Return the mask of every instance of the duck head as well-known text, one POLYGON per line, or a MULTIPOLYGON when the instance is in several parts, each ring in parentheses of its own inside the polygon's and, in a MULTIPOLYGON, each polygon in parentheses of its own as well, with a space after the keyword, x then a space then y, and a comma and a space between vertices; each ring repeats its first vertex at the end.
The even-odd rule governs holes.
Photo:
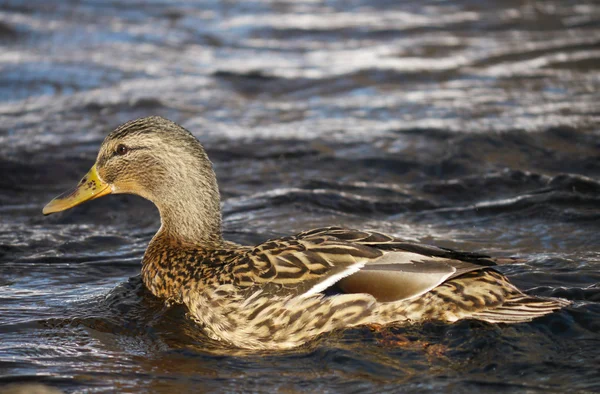
POLYGON ((120 126, 107 136, 101 146, 95 163, 74 189, 57 196, 42 209, 45 215, 69 209, 87 201, 111 194, 125 193, 138 195, 153 202, 159 208, 162 223, 161 230, 174 236, 196 242, 220 237, 221 229, 220 198, 215 173, 203 147, 191 133, 175 123, 161 117, 153 116, 132 121, 120 126))

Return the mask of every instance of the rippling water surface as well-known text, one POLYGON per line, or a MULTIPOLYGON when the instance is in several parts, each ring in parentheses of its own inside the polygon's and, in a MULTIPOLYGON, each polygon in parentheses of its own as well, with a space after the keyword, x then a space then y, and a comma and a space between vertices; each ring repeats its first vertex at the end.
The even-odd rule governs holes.
POLYGON ((600 92, 600 6, 594 2, 544 1, 248 1, 131 1, 1 1, 0 15, 0 384, 41 383, 69 392, 441 392, 589 392, 600 391, 600 92), (313 227, 333 224, 382 230, 401 237, 471 251, 523 257, 527 262, 500 269, 530 294, 566 297, 574 306, 527 324, 507 326, 465 321, 450 325, 432 323, 380 332, 358 329, 327 335, 299 350, 288 352, 243 353, 207 339, 179 308, 166 308, 143 288, 139 276, 141 255, 160 222, 156 209, 149 203, 133 196, 111 196, 58 215, 43 217, 40 209, 55 195, 76 183, 92 164, 105 133, 126 120, 155 113, 186 126, 204 143, 215 165, 222 193, 226 237, 247 244, 313 227), (415 341, 412 347, 391 346, 389 337, 400 333, 415 341), (423 349, 423 342, 439 345, 435 353, 423 349))

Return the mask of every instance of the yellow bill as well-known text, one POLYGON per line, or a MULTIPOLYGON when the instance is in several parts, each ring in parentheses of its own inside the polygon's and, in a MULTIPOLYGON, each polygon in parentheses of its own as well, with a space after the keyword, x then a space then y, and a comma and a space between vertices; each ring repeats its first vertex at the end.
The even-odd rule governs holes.
POLYGON ((82 203, 111 193, 110 185, 102 181, 98 176, 95 164, 78 184, 75 188, 64 193, 58 196, 48 203, 43 209, 43 214, 46 215, 66 210, 82 203))

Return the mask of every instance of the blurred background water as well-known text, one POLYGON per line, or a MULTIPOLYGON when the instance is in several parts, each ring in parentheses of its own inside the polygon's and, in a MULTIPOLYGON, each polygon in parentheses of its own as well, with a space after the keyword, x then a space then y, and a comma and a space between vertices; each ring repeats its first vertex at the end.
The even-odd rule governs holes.
POLYGON ((600 392, 600 90, 600 4, 590 1, 290 1, 39 1, 0 1, 0 387, 16 383, 42 383, 67 392, 468 392, 600 392), (375 333, 365 328, 334 333, 293 352, 242 353, 206 339, 181 308, 166 308, 142 287, 139 277, 141 255, 159 225, 158 213, 150 203, 132 196, 111 196, 58 215, 43 217, 40 210, 53 196, 75 184, 91 166, 103 137, 121 122, 156 113, 184 125, 202 141, 214 163, 222 191, 225 233, 230 240, 249 243, 329 224, 376 229, 409 239, 465 250, 523 257, 527 262, 500 268, 515 284, 532 294, 567 297, 574 306, 528 324, 505 326, 466 321, 451 325, 432 323, 375 333), (433 355, 417 345, 406 348, 390 346, 387 336, 396 334, 440 346, 443 352, 433 355))

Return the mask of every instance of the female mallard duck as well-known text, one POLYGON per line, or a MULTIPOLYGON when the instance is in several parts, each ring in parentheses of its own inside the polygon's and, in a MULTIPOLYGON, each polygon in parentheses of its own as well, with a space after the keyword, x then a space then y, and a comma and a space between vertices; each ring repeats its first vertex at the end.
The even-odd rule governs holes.
POLYGON ((175 123, 160 117, 148 117, 126 123, 109 134, 101 146, 96 163, 75 189, 52 200, 43 210, 43 214, 58 212, 110 193, 129 193, 139 195, 153 202, 159 208, 162 225, 151 241, 143 258, 142 279, 154 295, 168 302, 185 304, 193 317, 212 338, 248 349, 283 349, 299 346, 318 335, 335 329, 370 324, 406 324, 434 319, 449 322, 470 318, 495 323, 526 322, 569 304, 566 300, 528 296, 511 284, 506 277, 491 268, 497 261, 484 255, 466 253, 404 241, 382 233, 333 227, 315 229, 287 237, 268 241, 255 247, 243 246, 224 240, 221 233, 220 199, 215 174, 203 147, 193 135, 175 123))

